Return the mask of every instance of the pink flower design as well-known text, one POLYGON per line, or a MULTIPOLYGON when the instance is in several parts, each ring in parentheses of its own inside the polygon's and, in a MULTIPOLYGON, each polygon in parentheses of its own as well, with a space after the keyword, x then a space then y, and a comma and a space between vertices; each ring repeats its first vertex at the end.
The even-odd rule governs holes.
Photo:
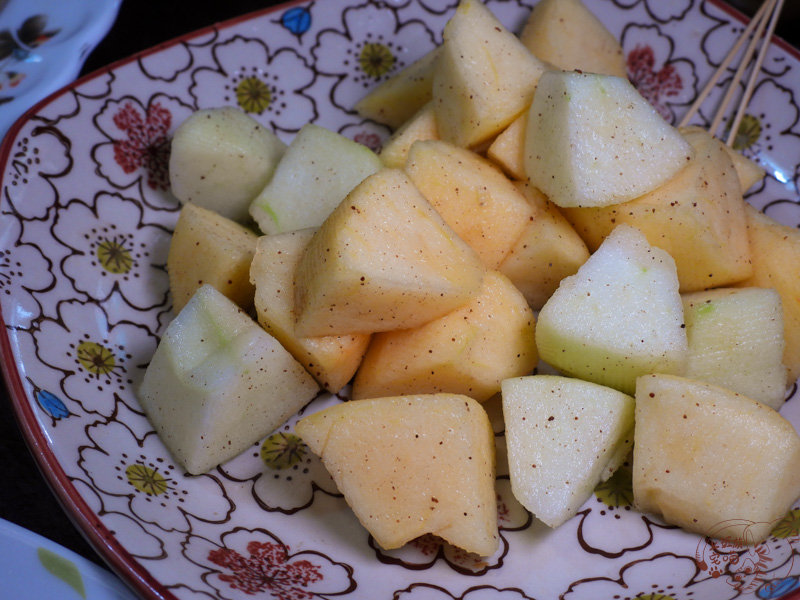
POLYGON ((321 581, 323 577, 318 567, 307 560, 291 561, 288 547, 271 542, 250 541, 247 545, 248 558, 233 549, 223 548, 210 551, 208 558, 211 562, 231 572, 219 576, 220 580, 227 583, 233 588, 252 594, 268 591, 278 595, 282 600, 301 600, 313 598, 314 594, 302 588, 309 584, 321 581))
POLYGON ((313 550, 304 550, 292 553, 290 545, 266 530, 237 528, 223 534, 219 544, 198 536, 190 535, 184 545, 185 556, 206 571, 202 578, 217 591, 215 597, 248 597, 256 595, 281 600, 308 600, 348 594, 356 588, 352 567, 344 563, 336 562, 329 557, 313 550))
POLYGON ((126 102, 113 117, 114 124, 127 135, 127 139, 120 139, 113 142, 115 160, 127 175, 143 167, 147 172, 147 183, 150 188, 165 190, 169 187, 168 167, 170 146, 168 134, 172 121, 172 114, 160 104, 155 103, 147 107, 144 114, 130 102, 126 102))
POLYGON ((627 60, 628 71, 631 81, 640 93, 644 97, 668 120, 671 116, 671 112, 667 107, 664 99, 677 96, 683 90, 684 86, 681 76, 672 64, 666 63, 659 70, 655 69, 656 59, 652 46, 637 45, 632 51, 628 53, 627 60))

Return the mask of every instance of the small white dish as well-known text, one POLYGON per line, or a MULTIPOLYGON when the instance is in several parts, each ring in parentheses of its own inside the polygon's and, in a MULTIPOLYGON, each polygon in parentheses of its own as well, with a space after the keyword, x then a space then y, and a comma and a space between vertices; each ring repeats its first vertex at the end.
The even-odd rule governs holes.
POLYGON ((108 571, 52 541, 6 520, 0 519, 0 581, 2 585, 2 597, 32 600, 49 600, 54 598, 96 600, 133 600, 137 597, 122 581, 108 571))
POLYGON ((107 33, 116 19, 121 0, 71 0, 67 2, 56 2, 44 0, 9 0, 0 13, 0 140, 15 120, 37 102, 75 79, 88 55, 107 33))

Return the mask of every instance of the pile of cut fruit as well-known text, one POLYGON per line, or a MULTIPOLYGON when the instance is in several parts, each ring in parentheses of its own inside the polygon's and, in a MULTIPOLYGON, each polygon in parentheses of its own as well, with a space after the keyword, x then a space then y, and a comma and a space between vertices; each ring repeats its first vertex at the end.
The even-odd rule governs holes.
POLYGON ((501 396, 512 491, 521 504, 552 528, 573 517, 595 488, 626 461, 632 461, 634 506, 701 535, 731 518, 743 523, 750 543, 762 541, 800 495, 800 436, 779 412, 788 384, 800 376, 800 234, 749 207, 742 194, 765 175, 761 168, 698 127, 675 129, 628 82, 620 45, 579 0, 540 0, 519 37, 506 29, 479 0, 463 0, 443 31, 443 44, 368 94, 355 108, 362 115, 396 130, 379 154, 315 123, 304 126, 289 145, 233 107, 201 110, 182 123, 173 138, 170 171, 173 192, 183 205, 172 239, 167 265, 176 316, 165 332, 138 393, 143 408, 171 453, 189 473, 202 473, 241 452, 279 427, 322 390, 335 393, 350 385, 352 399, 301 418, 295 431, 322 460, 360 521, 386 550, 429 532, 477 555, 491 555, 498 545, 495 440, 483 403, 501 396))

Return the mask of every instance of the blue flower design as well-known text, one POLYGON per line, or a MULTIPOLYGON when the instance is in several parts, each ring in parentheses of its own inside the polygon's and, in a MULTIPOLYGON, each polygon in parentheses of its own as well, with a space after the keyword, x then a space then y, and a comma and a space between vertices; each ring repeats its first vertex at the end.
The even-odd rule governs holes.
POLYGON ((764 599, 773 599, 783 597, 783 595, 800 588, 800 579, 796 576, 788 576, 790 577, 776 579, 765 582, 756 592, 756 597, 764 599))
POLYGON ((309 30, 311 23, 311 14, 309 9, 305 7, 296 7, 290 9, 283 13, 280 19, 280 24, 291 33, 299 36, 309 30))
POLYGON ((57 396, 45 390, 38 390, 35 394, 36 401, 42 409, 47 414, 55 420, 59 420, 67 417, 71 414, 63 401, 57 396))

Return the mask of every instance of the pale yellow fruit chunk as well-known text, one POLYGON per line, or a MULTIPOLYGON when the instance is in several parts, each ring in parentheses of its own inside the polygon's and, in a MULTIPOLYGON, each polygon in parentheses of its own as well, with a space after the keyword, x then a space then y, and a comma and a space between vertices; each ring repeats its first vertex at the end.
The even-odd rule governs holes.
POLYGON ((783 225, 746 203, 745 210, 747 230, 752 252, 752 275, 734 285, 738 287, 771 287, 776 289, 781 296, 783 313, 785 347, 783 361, 788 369, 789 382, 795 382, 800 376, 800 231, 796 228, 783 225))
POLYGON ((381 169, 383 164, 377 155, 367 147, 336 132, 308 122, 300 129, 278 164, 271 179, 250 204, 249 211, 261 231, 266 235, 319 226, 344 197, 365 178, 381 169))
POLYGON ((299 337, 295 331, 294 288, 294 274, 301 257, 316 229, 311 228, 290 232, 259 237, 250 269, 250 280, 255 286, 255 306, 259 324, 285 347, 328 392, 337 393, 351 380, 361 362, 370 340, 370 334, 312 337, 299 337))
POLYGON ((557 207, 547 199, 542 192, 527 183, 517 182, 517 186, 534 211, 534 215, 498 269, 502 273, 506 275, 523 294, 531 307, 535 310, 540 310, 558 287, 562 279, 574 274, 590 258, 586 245, 557 207))
POLYGON ((540 189, 558 206, 605 206, 625 202, 655 189, 669 180, 685 167, 694 152, 678 131, 667 123, 646 99, 642 97, 627 79, 606 75, 573 72, 547 71, 540 79, 528 116, 528 128, 526 134, 525 169, 531 183, 540 189))
POLYGON ((475 250, 487 268, 494 269, 502 262, 533 217, 533 211, 516 186, 496 167, 478 154, 443 141, 418 141, 411 146, 405 170, 416 186, 457 234, 475 250))
POLYGON ((619 42, 593 13, 579 0, 541 0, 535 6, 520 36, 521 42, 538 58, 563 70, 576 70, 627 78, 627 67, 625 57, 619 42))
POLYGON ((800 495, 800 438, 790 423, 774 410, 761 403, 726 389, 676 376, 648 375, 637 380, 633 470, 634 503, 638 509, 662 515, 667 522, 702 535, 711 534, 727 523, 726 532, 742 543, 758 543, 766 538, 779 519, 783 518, 800 495))
POLYGON ((525 138, 527 127, 527 112, 523 112, 520 116, 510 123, 491 143, 486 151, 486 156, 499 167, 511 178, 517 180, 527 180, 524 162, 525 150, 525 138))
POLYGON ((466 394, 482 403, 500 391, 500 382, 504 379, 532 372, 538 361, 534 335, 534 315, 523 296, 506 277, 495 271, 487 271, 480 295, 460 308, 418 328, 375 334, 353 383, 353 396, 358 399, 395 395, 446 392, 466 394))
POLYGON ((706 131, 694 129, 682 134, 694 150, 694 157, 677 175, 655 190, 623 204, 592 208, 564 208, 563 213, 586 242, 591 252, 595 250, 606 236, 619 224, 626 223, 641 230, 651 244, 667 251, 675 261, 682 293, 729 285, 747 278, 752 272, 750 241, 746 231, 745 206, 737 173, 723 144, 706 131))
POLYGON ((306 337, 366 333, 416 327, 444 315, 469 301, 479 292, 485 269, 475 251, 459 238, 401 170, 384 169, 360 183, 326 220, 311 239, 296 270, 295 291, 296 333, 306 337))
POLYGON ((167 261, 167 269, 173 301, 173 312, 179 312, 202 284, 210 284, 245 310, 253 306, 254 289, 248 275, 250 263, 255 251, 257 235, 242 225, 213 211, 187 203, 182 207, 171 241, 167 261))
MULTIPOLYGON (((745 156, 739 151, 725 144, 721 144, 728 154, 734 166, 739 179, 742 193, 746 192, 756 183, 764 178, 765 174, 765 170, 757 163, 753 160, 745 156)), ((684 136, 688 138, 693 135, 708 135, 708 131, 696 126, 687 126, 679 129, 684 136)))
POLYGON ((505 28, 480 0, 462 0, 443 32, 443 42, 433 78, 433 100, 441 138, 462 147, 475 147, 495 136, 530 105, 538 80, 547 67, 525 48, 516 36, 505 28))
POLYGON ((425 105, 398 129, 394 133, 382 147, 379 155, 385 167, 396 168, 401 168, 405 166, 409 150, 414 142, 421 140, 439 140, 439 135, 433 103, 429 102, 425 105))
POLYGON ((437 59, 440 49, 436 47, 373 89, 364 97, 355 104, 354 108, 360 116, 371 119, 395 129, 403 124, 432 99, 432 85, 437 59))
POLYGON ((398 548, 424 534, 433 534, 466 551, 482 556, 492 555, 498 549, 498 523, 495 484, 495 455, 494 436, 487 414, 480 404, 469 397, 451 394, 434 394, 351 401, 334 406, 303 418, 295 425, 295 431, 323 462, 358 519, 381 547, 387 550, 398 548))

